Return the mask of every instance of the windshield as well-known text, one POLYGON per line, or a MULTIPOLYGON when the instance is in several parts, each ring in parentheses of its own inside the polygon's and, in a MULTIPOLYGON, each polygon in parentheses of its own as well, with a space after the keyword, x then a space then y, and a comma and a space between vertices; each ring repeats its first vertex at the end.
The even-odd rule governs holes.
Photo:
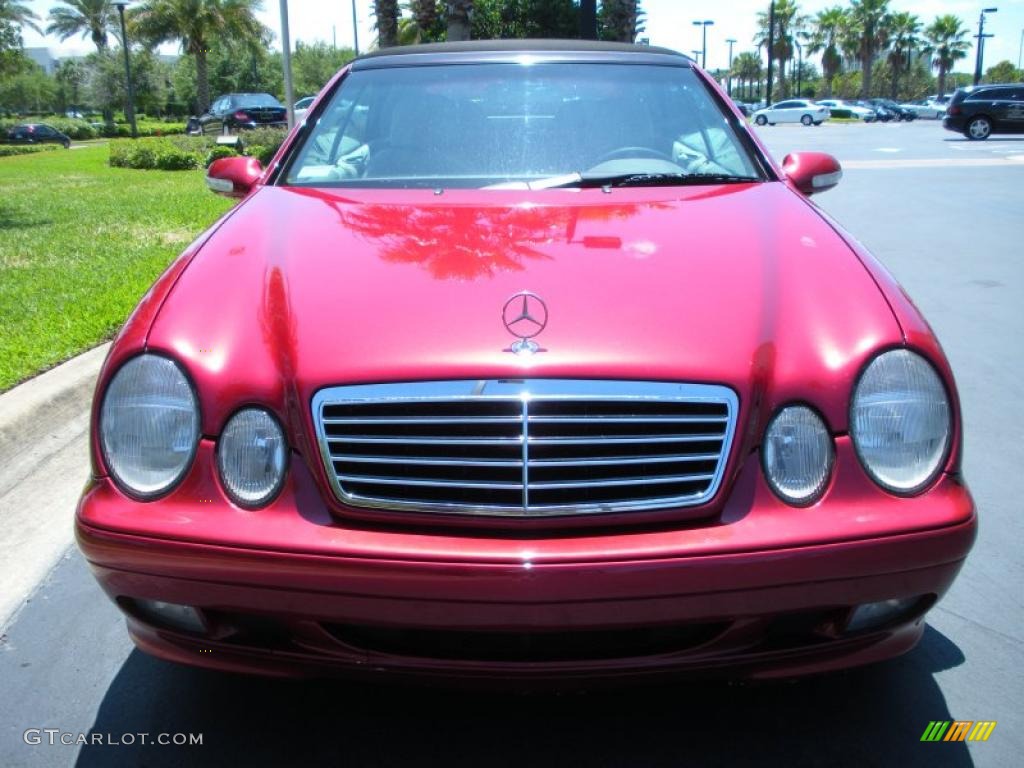
POLYGON ((528 188, 573 186, 574 179, 628 178, 632 185, 677 179, 760 180, 758 167, 734 130, 732 115, 724 112, 692 70, 685 67, 602 63, 547 63, 531 64, 489 64, 394 67, 353 71, 342 82, 299 148, 284 177, 290 185, 416 188, 528 188))
POLYGON ((239 94, 234 97, 234 107, 251 107, 255 108, 262 107, 266 107, 283 108, 279 101, 270 94, 239 94))

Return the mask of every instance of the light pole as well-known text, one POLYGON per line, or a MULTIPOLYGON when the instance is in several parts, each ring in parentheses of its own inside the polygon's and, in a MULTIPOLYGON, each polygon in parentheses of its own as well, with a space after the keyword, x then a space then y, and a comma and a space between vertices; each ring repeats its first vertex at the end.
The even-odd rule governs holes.
POLYGON ((693 53, 695 62, 699 62, 701 57, 701 52, 699 49, 695 49, 691 51, 693 53))
POLYGON ((134 110, 134 97, 130 66, 129 48, 126 29, 125 16, 125 9, 128 4, 128 0, 116 0, 114 4, 118 10, 122 35, 122 46, 124 54, 127 99, 126 108, 126 116, 130 125, 132 138, 137 140, 138 134, 134 110))
POLYGON ((294 97, 291 62, 290 41, 288 21, 288 11, 287 0, 280 0, 281 37, 282 49, 282 57, 285 93, 287 124, 289 129, 293 128, 295 123, 294 110, 294 97))
POLYGON ((709 20, 700 21, 699 19, 692 22, 694 26, 698 26, 702 27, 702 60, 701 67, 707 69, 706 56, 707 47, 706 42, 707 27, 713 25, 715 21, 709 20))
POLYGON ((797 49, 798 53, 797 80, 797 90, 796 94, 797 98, 801 98, 802 82, 802 46, 794 37, 793 42, 797 49))
POLYGON ((733 63, 733 46, 737 41, 734 39, 730 38, 725 41, 729 45, 728 62, 727 85, 727 94, 731 97, 732 93, 731 92, 732 67, 733 63))
POLYGON ((354 45, 354 52, 357 57, 359 54, 358 25, 356 9, 356 0, 351 0, 351 5, 353 25, 354 45))
POLYGON ((973 84, 978 85, 981 79, 982 75, 983 53, 985 36, 984 31, 985 16, 989 13, 994 13, 999 10, 995 7, 983 8, 979 17, 979 25, 977 38, 978 40, 976 51, 976 57, 975 70, 973 84))
POLYGON ((775 41, 774 35, 775 29, 775 5, 774 0, 771 0, 769 14, 768 49, 767 53, 768 57, 767 65, 766 86, 766 98, 765 103, 766 107, 771 105, 772 101, 773 79, 773 53, 775 41))
POLYGON ((1017 67, 1018 71, 1022 66, 1022 54, 1024 54, 1024 29, 1022 29, 1021 32, 1018 57, 1017 67))

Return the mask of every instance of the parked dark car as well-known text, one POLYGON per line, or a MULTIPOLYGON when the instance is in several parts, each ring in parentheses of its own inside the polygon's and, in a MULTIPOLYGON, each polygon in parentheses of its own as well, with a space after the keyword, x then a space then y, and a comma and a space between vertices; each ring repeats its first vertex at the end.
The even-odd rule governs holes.
POLYGON ((903 106, 891 99, 875 98, 866 100, 868 104, 877 108, 883 108, 894 114, 897 120, 910 121, 916 119, 917 115, 916 111, 903 106))
POLYGON ((945 129, 962 133, 970 140, 983 140, 995 133, 1024 133, 1024 84, 998 84, 963 88, 956 91, 949 104, 943 123, 945 129))
POLYGON ((206 113, 189 121, 188 132, 196 134, 232 134, 241 130, 262 127, 285 127, 287 123, 286 108, 272 95, 264 93, 235 93, 223 95, 215 99, 206 113))
POLYGON ((7 143, 28 144, 34 144, 55 143, 60 144, 66 148, 70 147, 71 139, 65 134, 49 125, 37 123, 28 123, 15 126, 7 131, 6 138, 7 143))
POLYGON ((881 122, 888 122, 899 119, 897 113, 882 104, 875 104, 867 100, 856 101, 856 105, 874 111, 876 121, 881 122))
POLYGON ((733 102, 742 114, 746 117, 750 117, 753 112, 751 105, 736 99, 732 99, 733 102))

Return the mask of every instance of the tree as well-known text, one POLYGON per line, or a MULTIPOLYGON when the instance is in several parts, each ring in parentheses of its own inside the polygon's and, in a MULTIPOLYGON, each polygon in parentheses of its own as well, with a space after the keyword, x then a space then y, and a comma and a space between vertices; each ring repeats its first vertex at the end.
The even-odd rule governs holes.
POLYGON ((603 40, 631 43, 635 41, 638 34, 644 30, 644 13, 640 6, 639 0, 602 0, 598 13, 598 37, 603 40))
POLYGON ((200 112, 206 110, 210 103, 210 91, 208 63, 212 43, 218 36, 254 47, 269 43, 270 31, 259 22, 254 13, 262 7, 262 0, 147 0, 131 14, 132 25, 136 33, 151 46, 178 40, 184 52, 194 58, 196 67, 197 107, 200 112))
POLYGON ((292 59, 294 87, 296 95, 305 96, 317 94, 338 71, 354 58, 354 50, 347 48, 336 49, 322 41, 312 44, 297 43, 292 59))
POLYGON ((840 43, 842 32, 847 21, 847 11, 839 6, 834 6, 818 13, 810 22, 811 26, 808 36, 808 54, 822 53, 822 70, 824 81, 824 93, 827 98, 832 96, 832 80, 842 67, 842 56, 840 52, 840 43))
POLYGON ((876 56, 886 47, 888 38, 888 0, 852 0, 849 17, 852 31, 857 41, 857 51, 862 71, 862 83, 861 98, 868 98, 871 94, 872 70, 876 56))
POLYGON ((18 27, 8 21, 0 21, 0 84, 6 77, 16 74, 22 70, 28 60, 22 53, 22 39, 18 27))
MULTIPOLYGON (((785 98, 788 94, 786 75, 786 63, 794 56, 794 34, 804 26, 807 18, 799 14, 799 9, 795 0, 776 0, 774 16, 775 25, 772 56, 779 62, 778 80, 780 97, 785 98)), ((760 30, 753 40, 759 47, 767 49, 769 41, 769 12, 758 12, 757 21, 760 30)))
POLYGON ((475 6, 473 0, 449 0, 446 4, 446 40, 451 41, 462 41, 469 40, 471 36, 471 20, 475 6))
POLYGON ((0 81, 0 106, 19 112, 43 114, 52 110, 55 90, 54 82, 41 67, 30 60, 26 59, 19 72, 13 76, 0 81))
POLYGON ((392 47, 398 44, 398 37, 400 10, 398 0, 374 0, 374 13, 376 20, 375 25, 378 32, 378 48, 392 47))
POLYGON ((38 25, 35 23, 39 18, 28 8, 26 3, 21 0, 0 0, 0 23, 9 23, 18 26, 27 27, 37 32, 42 33, 38 25))
POLYGON ((968 32, 964 27, 962 22, 956 15, 946 14, 935 18, 932 24, 925 29, 925 35, 927 42, 926 50, 933 54, 933 65, 938 71, 938 86, 937 91, 939 96, 945 95, 946 75, 957 61, 966 58, 969 45, 966 39, 968 32))
POLYGON ((59 62, 54 72, 54 78, 56 86, 56 95, 59 111, 63 112, 69 109, 81 107, 84 102, 84 90, 89 78, 89 70, 82 59, 67 59, 59 62))
POLYGON ((409 7, 411 18, 399 20, 399 44, 407 44, 433 42, 443 38, 443 28, 440 23, 441 19, 437 0, 410 0, 409 7))
POLYGON ((1018 69, 1008 60, 1003 60, 986 70, 982 82, 987 83, 1009 83, 1024 82, 1024 70, 1018 69))
POLYGON ((893 100, 898 98, 900 76, 904 72, 910 72, 911 54, 923 44, 919 35, 922 26, 917 16, 908 12, 897 12, 890 17, 888 31, 890 48, 888 58, 888 62, 891 69, 891 91, 890 96, 893 100))
POLYGON ((732 76, 739 81, 739 92, 743 93, 743 83, 747 84, 747 99, 753 99, 753 88, 755 83, 759 83, 762 73, 761 60, 757 52, 742 52, 733 59, 732 76))
POLYGON ((61 0, 62 5, 51 8, 49 15, 50 21, 45 33, 55 35, 62 41, 74 36, 89 37, 100 53, 108 48, 108 32, 117 31, 117 14, 109 0, 61 0))

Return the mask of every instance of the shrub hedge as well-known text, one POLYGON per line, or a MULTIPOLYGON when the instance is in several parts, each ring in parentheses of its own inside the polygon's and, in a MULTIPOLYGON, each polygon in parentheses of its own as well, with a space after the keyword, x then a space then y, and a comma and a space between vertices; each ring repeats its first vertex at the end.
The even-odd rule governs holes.
MULTIPOLYGON (((16 125, 27 123, 43 123, 51 126, 77 141, 101 138, 130 137, 131 131, 129 124, 120 123, 110 126, 100 123, 91 123, 87 120, 53 117, 55 118, 27 118, 23 120, 0 119, 0 135, 16 125)), ((138 135, 142 137, 165 136, 185 133, 185 123, 171 123, 156 121, 142 120, 137 122, 138 135)))
POLYGON ((59 145, 53 144, 45 144, 43 145, 0 145, 0 157, 30 154, 57 149, 59 145))
POLYGON ((115 140, 111 142, 109 164, 114 167, 142 169, 185 170, 207 167, 215 160, 240 154, 255 157, 265 166, 269 162, 286 136, 286 131, 279 129, 256 129, 242 134, 243 144, 241 154, 234 146, 218 145, 212 136, 195 137, 183 135, 137 140, 115 140))

